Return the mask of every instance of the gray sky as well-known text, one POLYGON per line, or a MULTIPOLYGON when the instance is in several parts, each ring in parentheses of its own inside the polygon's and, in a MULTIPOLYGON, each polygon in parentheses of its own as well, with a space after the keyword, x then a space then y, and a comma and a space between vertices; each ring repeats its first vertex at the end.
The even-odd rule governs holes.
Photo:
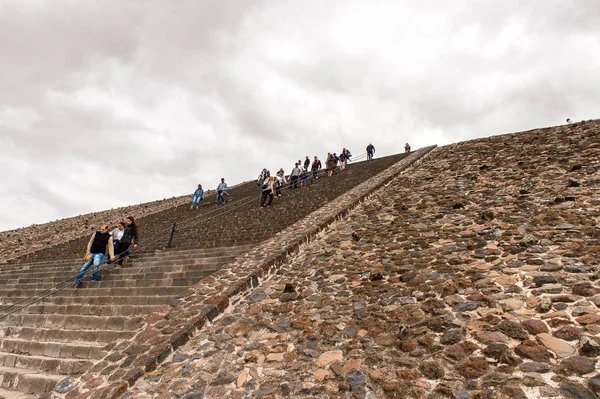
POLYGON ((0 217, 0 231, 84 213, 191 193, 198 183, 213 190, 222 176, 231 184, 255 178, 262 167, 291 170, 296 159, 350 148, 356 156, 372 141, 378 156, 400 152, 407 140, 414 148, 563 123, 566 117, 576 120, 597 118, 600 104, 600 1, 589 0, 355 1, 210 1, 206 0, 132 1, 0 0, 0 217))

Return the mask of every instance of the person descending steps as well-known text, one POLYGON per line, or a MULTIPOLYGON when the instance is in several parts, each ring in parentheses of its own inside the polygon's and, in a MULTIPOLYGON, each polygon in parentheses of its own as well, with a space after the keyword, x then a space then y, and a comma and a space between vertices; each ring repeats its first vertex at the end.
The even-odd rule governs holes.
POLYGON ((226 193, 226 191, 228 187, 226 183, 224 178, 221 178, 221 183, 219 183, 216 190, 217 190, 217 194, 215 203, 217 206, 225 203, 225 201, 224 197, 226 193))
POLYGON ((102 224, 99 228, 99 230, 93 233, 88 243, 85 256, 84 258, 86 262, 78 274, 73 284, 75 287, 79 286, 81 280, 84 276, 90 266, 94 265, 94 270, 92 276, 91 282, 99 282, 99 267, 102 263, 105 252, 108 251, 111 261, 115 261, 113 242, 113 238, 108 231, 108 227, 106 224, 102 224))

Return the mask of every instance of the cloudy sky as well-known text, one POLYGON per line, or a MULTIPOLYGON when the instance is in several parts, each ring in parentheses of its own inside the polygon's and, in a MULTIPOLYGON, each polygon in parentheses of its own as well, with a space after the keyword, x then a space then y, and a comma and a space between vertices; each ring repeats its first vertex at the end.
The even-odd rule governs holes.
POLYGON ((288 1, 210 0, 134 1, 0 0, 0 231, 109 208, 191 193, 197 183, 213 189, 221 176, 231 184, 255 178, 262 167, 291 169, 294 160, 348 147, 358 156, 370 141, 375 145, 377 156, 400 152, 407 140, 414 148, 564 123, 566 116, 576 120, 600 117, 600 0, 490 0, 288 1))

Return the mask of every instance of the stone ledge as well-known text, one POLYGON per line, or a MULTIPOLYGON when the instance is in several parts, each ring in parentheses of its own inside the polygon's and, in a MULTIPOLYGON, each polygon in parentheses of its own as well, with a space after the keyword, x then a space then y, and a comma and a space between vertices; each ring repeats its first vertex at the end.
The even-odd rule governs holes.
POLYGON ((343 199, 337 198, 280 232, 251 251, 245 257, 225 266, 213 275, 204 279, 191 288, 193 292, 160 318, 151 318, 146 324, 133 338, 108 354, 101 362, 104 367, 100 370, 94 367, 95 372, 88 371, 73 382, 74 389, 66 394, 52 393, 52 398, 118 398, 124 393, 123 387, 130 386, 145 372, 151 372, 176 349, 187 342, 207 322, 213 321, 250 288, 256 287, 274 272, 292 254, 298 251, 301 244, 308 242, 333 222, 345 216, 369 195, 412 166, 437 147, 431 146, 419 150, 342 195, 343 199), (97 377, 99 373, 104 381, 87 390, 83 383, 97 377), (141 343, 149 341, 157 343, 149 347, 141 343), (134 353, 123 357, 123 353, 134 353))

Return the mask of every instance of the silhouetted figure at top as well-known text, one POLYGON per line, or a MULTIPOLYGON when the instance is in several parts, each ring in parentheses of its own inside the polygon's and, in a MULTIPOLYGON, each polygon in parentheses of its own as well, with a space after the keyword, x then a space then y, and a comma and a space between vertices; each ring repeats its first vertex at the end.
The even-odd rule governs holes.
POLYGON ((571 123, 571 119, 569 118, 567 118, 566 121, 569 125, 571 123))
POLYGON ((375 150, 375 147, 370 143, 366 148, 367 155, 367 159, 372 161, 375 150))
POLYGON ((404 147, 405 151, 405 153, 409 153, 411 150, 411 145, 410 147, 409 143, 406 143, 404 147))

